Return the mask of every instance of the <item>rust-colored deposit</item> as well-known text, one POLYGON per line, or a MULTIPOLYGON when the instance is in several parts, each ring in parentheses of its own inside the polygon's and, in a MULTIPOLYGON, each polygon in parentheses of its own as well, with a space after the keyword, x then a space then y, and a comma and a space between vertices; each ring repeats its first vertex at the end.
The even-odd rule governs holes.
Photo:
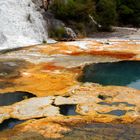
POLYGON ((136 59, 135 56, 139 54, 140 54, 140 46, 139 41, 106 41, 102 42, 98 41, 86 41, 86 44, 85 41, 81 42, 80 41, 77 43, 72 42, 70 43, 64 43, 66 42, 60 43, 61 42, 51 45, 49 45, 39 46, 39 52, 50 55, 58 54, 73 55, 94 55, 109 56, 122 59, 136 59), (83 46, 83 48, 79 46, 82 44, 83 46))
MULTIPOLYGON (((75 70, 68 70, 62 67, 55 66, 52 64, 43 63, 43 64, 34 65, 33 63, 31 66, 31 64, 25 69, 20 68, 18 71, 19 76, 17 77, 10 77, 10 74, 12 74, 12 73, 8 73, 10 78, 0 79, 0 84, 4 82, 5 82, 5 84, 1 90, 0 88, 0 93, 10 92, 19 91, 24 91, 35 94, 35 95, 39 96, 56 95, 60 95, 66 93, 66 91, 77 83, 76 78, 79 71, 75 69, 75 70), (8 84, 11 83, 11 85, 8 84)), ((9 67, 6 67, 5 70, 9 71, 9 67)))
POLYGON ((87 84, 80 84, 80 83, 69 90, 67 91, 65 95, 58 96, 36 97, 29 99, 24 100, 9 106, 4 107, 0 107, 0 115, 1 113, 0 123, 1 123, 5 120, 11 118, 15 118, 20 120, 24 120, 28 119, 44 117, 53 116, 71 115, 69 114, 63 114, 60 110, 62 105, 74 105, 77 107, 73 111, 77 112, 80 115, 91 116, 90 120, 92 120, 98 122, 105 122, 103 123, 115 121, 126 122, 132 122, 140 117, 139 109, 140 109, 139 101, 140 95, 140 91, 138 90, 133 89, 125 87, 110 86, 106 86, 104 87, 100 85, 85 83, 87 84))
POLYGON ((78 116, 74 117, 70 116, 72 117, 52 117, 36 120, 31 120, 17 126, 13 129, 11 130, 7 130, 0 133, 1 140, 14 140, 35 139, 39 140, 50 139, 54 139, 58 138, 64 140, 69 138, 70 139, 74 139, 78 140, 79 138, 81 139, 84 135, 84 140, 89 139, 93 139, 102 140, 102 137, 109 139, 122 138, 124 139, 129 138, 134 138, 138 140, 140 134, 139 131, 140 128, 139 121, 135 121, 131 124, 127 123, 128 124, 108 123, 103 124, 101 123, 96 123, 96 117, 93 121, 92 118, 87 116, 78 116), (121 134, 124 132, 125 130, 125 136, 121 134), (127 131, 130 130, 132 131, 127 131))
MULTIPOLYGON (((113 62, 125 60, 140 60, 140 41, 136 40, 130 41, 98 41, 88 40, 86 41, 64 42, 60 42, 53 44, 40 45, 24 48, 9 52, 1 53, 0 58, 0 93, 5 95, 6 93, 18 91, 28 92, 38 96, 30 99, 24 99, 16 103, 6 106, 0 106, 0 123, 3 123, 7 119, 13 118, 21 120, 25 120, 27 121, 14 127, 14 128, 0 132, 0 140, 23 140, 27 139, 32 140, 32 139, 43 140, 50 138, 74 139, 76 138, 83 139, 83 135, 85 135, 85 139, 92 138, 99 140, 108 139, 130 139, 128 138, 139 140, 140 136, 139 130, 140 126, 139 119, 140 121, 140 90, 138 90, 126 87, 112 86, 104 86, 92 83, 82 83, 77 80, 82 73, 83 67, 88 64, 104 62, 113 62), (65 105, 74 107, 75 116, 63 113, 62 106, 65 110, 65 105), (121 135, 125 133, 128 135, 121 135)), ((67 107, 64 112, 69 112, 67 107)))
MULTIPOLYGON (((37 54, 41 53, 43 55, 60 55, 58 54, 65 55, 72 55, 76 56, 83 55, 95 55, 108 56, 116 58, 134 60, 139 60, 140 58, 140 40, 123 40, 125 41, 117 40, 102 40, 98 41, 92 40, 83 40, 79 41, 65 42, 60 42, 53 44, 47 44, 32 46, 25 48, 20 49, 15 52, 21 53, 21 55, 24 55, 24 53, 28 54, 32 54, 32 57, 34 56, 33 54, 37 54)), ((8 55, 12 55, 12 53, 8 53, 8 55)))

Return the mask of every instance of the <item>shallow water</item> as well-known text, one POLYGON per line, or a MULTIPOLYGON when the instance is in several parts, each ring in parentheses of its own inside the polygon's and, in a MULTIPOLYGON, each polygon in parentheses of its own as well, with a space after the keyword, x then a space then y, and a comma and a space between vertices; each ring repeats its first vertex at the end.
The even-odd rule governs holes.
MULTIPOLYGON (((36 97, 35 95, 27 92, 16 91, 18 92, 14 92, 8 93, 0 94, 0 106, 6 106, 11 105, 15 103, 29 98, 36 97)), ((6 120, 1 124, 0 125, 0 131, 5 129, 9 129, 14 127, 14 126, 23 122, 24 122, 24 121, 16 119, 11 119, 13 118, 6 120)))
POLYGON ((1 94, 0 95, 0 106, 5 106, 10 105, 15 103, 29 98, 36 97, 34 94, 26 92, 16 91, 18 92, 12 92, 1 94))
POLYGON ((91 82, 98 83, 104 85, 110 85, 125 86, 132 87, 138 89, 140 89, 140 62, 133 61, 135 62, 129 61, 123 61, 121 62, 105 63, 101 63, 89 65, 84 68, 84 73, 82 77, 81 76, 81 81, 84 82, 91 82))
POLYGON ((15 119, 7 119, 9 120, 5 120, 1 125, 0 123, 0 131, 4 130, 5 129, 11 129, 18 124, 25 122, 26 121, 15 119))
POLYGON ((76 113, 76 105, 62 105, 58 106, 60 107, 60 113, 63 115, 69 116, 72 115, 77 115, 79 113, 76 113))

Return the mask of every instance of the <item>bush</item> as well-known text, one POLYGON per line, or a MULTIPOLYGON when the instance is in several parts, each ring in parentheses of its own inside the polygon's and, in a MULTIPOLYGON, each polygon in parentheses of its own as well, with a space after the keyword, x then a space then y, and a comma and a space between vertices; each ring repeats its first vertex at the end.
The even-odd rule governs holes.
POLYGON ((56 27, 58 28, 53 28, 49 29, 49 37, 54 38, 57 40, 62 40, 62 39, 67 37, 67 35, 66 31, 64 27, 56 27))
POLYGON ((116 2, 115 4, 114 0, 99 0, 96 7, 96 10, 98 17, 97 16, 98 21, 101 25, 103 30, 109 31, 111 29, 111 25, 114 25, 116 22, 117 15, 116 10, 116 2))
MULTIPOLYGON (((54 14, 55 18, 62 20, 65 24, 72 28, 77 34, 86 35, 92 34, 96 29, 97 27, 95 21, 94 24, 91 18, 89 18, 89 14, 96 21, 103 26, 99 29, 106 31, 110 31, 112 25, 116 25, 117 24, 122 25, 126 25, 125 26, 129 24, 135 26, 140 26, 140 0, 54 0, 51 5, 50 8, 51 12, 54 14)), ((52 36, 59 36, 65 36, 65 32, 59 29, 58 29, 52 33, 51 32, 52 36), (60 34, 58 35, 58 31, 60 34)))
POLYGON ((56 18, 64 20, 68 20, 72 19, 70 20, 82 21, 88 19, 89 21, 88 15, 90 14, 92 15, 94 11, 94 1, 92 0, 66 0, 68 1, 64 0, 55 0, 52 5, 51 8, 53 13, 55 14, 56 18))
POLYGON ((135 26, 140 26, 140 1, 138 0, 116 0, 117 2, 117 10, 118 12, 119 22, 125 24, 125 25, 130 24, 134 25, 135 26))
MULTIPOLYGON (((88 28, 88 23, 90 23, 90 20, 89 15, 95 15, 95 4, 93 0, 61 0, 55 0, 51 6, 50 8, 52 12, 55 16, 58 19, 62 20, 67 25, 73 29, 78 34, 86 35, 86 28, 88 28)), ((90 28, 95 28, 95 26, 91 27, 90 25, 90 28)))

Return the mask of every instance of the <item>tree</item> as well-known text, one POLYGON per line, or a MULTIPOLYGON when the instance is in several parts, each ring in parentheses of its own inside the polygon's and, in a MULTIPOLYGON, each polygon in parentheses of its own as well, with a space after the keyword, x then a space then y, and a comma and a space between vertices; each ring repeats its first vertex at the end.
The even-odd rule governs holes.
POLYGON ((56 18, 64 20, 70 20, 68 19, 79 21, 83 20, 87 20, 88 19, 88 15, 93 13, 95 11, 94 8, 94 1, 92 0, 55 0, 52 5, 51 8, 53 13, 55 14, 56 18))
POLYGON ((116 2, 113 0, 100 0, 97 2, 96 9, 97 16, 98 22, 102 25, 102 29, 104 30, 108 30, 107 31, 111 29, 110 27, 116 23, 117 14, 116 11, 116 2))
POLYGON ((119 22, 124 24, 125 25, 130 24, 136 26, 140 26, 140 1, 138 0, 116 0, 117 2, 117 8, 119 20, 119 22))

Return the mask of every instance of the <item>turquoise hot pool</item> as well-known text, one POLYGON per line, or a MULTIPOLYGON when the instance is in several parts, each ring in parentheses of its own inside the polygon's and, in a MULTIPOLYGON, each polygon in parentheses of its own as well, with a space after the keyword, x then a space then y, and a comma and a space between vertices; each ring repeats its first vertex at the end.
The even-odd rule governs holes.
POLYGON ((80 76, 80 80, 83 82, 89 82, 98 83, 104 85, 110 85, 125 86, 132 87, 138 89, 140 89, 140 62, 136 61, 121 61, 121 62, 103 63, 93 64, 85 66, 83 70, 83 74, 81 78, 80 76))

